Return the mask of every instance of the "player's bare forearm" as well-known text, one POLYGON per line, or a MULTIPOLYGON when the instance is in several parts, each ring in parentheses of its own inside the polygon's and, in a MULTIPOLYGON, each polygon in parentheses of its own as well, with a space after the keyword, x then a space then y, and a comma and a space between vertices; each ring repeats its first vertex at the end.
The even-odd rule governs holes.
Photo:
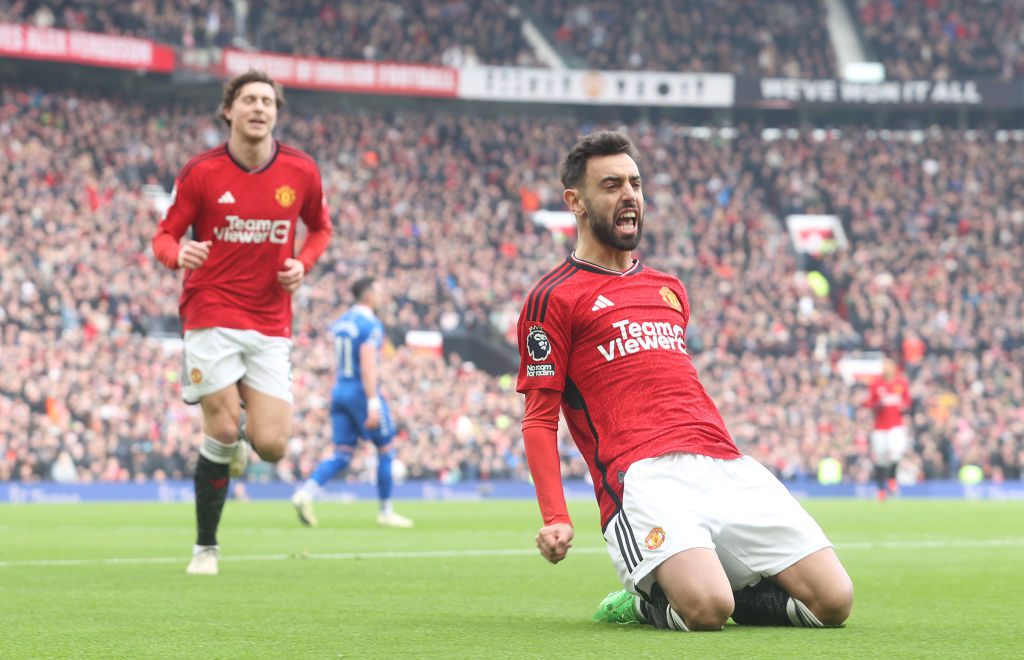
POLYGON ((381 415, 382 402, 378 394, 378 356, 376 346, 371 342, 366 342, 360 348, 360 362, 362 366, 361 380, 368 405, 368 415, 365 426, 370 430, 379 427, 381 415))
POLYGON ((367 429, 374 429, 379 428, 381 420, 382 401, 380 397, 375 395, 367 398, 367 418, 365 424, 367 429))
POLYGON ((378 349, 372 342, 368 342, 361 345, 359 351, 360 364, 362 368, 361 377, 364 393, 368 400, 377 396, 378 388, 378 349))
POLYGON ((572 525, 567 523, 555 523, 541 527, 535 539, 541 555, 551 563, 556 564, 563 560, 572 546, 572 541, 574 537, 574 531, 572 525))

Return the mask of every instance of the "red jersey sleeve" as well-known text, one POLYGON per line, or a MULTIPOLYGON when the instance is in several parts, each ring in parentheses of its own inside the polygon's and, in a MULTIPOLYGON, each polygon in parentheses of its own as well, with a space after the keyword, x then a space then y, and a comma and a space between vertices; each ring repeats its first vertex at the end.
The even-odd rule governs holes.
POLYGON ((548 389, 534 389, 526 392, 525 411, 522 426, 526 455, 544 525, 559 523, 571 524, 565 501, 561 475, 561 467, 557 444, 557 435, 559 408, 561 396, 559 392, 548 389))
POLYGON ((152 245, 155 257, 168 268, 178 269, 178 256, 180 248, 180 239, 198 216, 199 206, 195 186, 196 177, 179 176, 172 190, 168 209, 158 226, 157 232, 152 241, 152 245))
POLYGON ((545 389, 563 392, 567 375, 569 347, 571 342, 568 315, 562 311, 566 304, 554 296, 540 300, 536 292, 529 296, 520 315, 517 326, 519 357, 519 367, 517 391, 524 393, 533 389, 545 389), (544 306, 546 314, 538 314, 529 310, 544 306))
POLYGON ((301 219, 309 230, 303 245, 296 258, 302 263, 307 274, 311 271, 315 263, 325 250, 329 242, 333 232, 319 170, 313 165, 310 193, 305 200, 301 213, 301 219))

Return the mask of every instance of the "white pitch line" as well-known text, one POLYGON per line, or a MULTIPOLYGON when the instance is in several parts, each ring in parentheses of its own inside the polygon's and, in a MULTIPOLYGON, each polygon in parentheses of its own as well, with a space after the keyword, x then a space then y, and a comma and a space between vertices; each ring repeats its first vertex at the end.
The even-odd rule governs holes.
POLYGON ((975 548, 1013 546, 1024 545, 1024 538, 1016 537, 993 539, 974 539, 962 540, 954 539, 932 540, 880 541, 837 543, 836 547, 841 550, 880 549, 918 549, 941 548, 975 548))
MULTIPOLYGON (((220 559, 233 563, 247 561, 330 560, 434 559, 439 558, 468 558, 502 556, 532 556, 538 554, 536 549, 502 549, 492 550, 478 549, 474 550, 401 551, 337 553, 311 553, 248 555, 229 555, 220 559)), ((1024 537, 1007 537, 1009 538, 966 540, 924 540, 849 542, 835 544, 838 550, 969 548, 1024 546, 1024 537)), ((62 567, 121 565, 168 564, 182 563, 188 559, 187 555, 171 557, 29 560, 0 561, 0 568, 62 567)), ((606 548, 572 548, 571 554, 606 554, 606 548)))
MULTIPOLYGON (((356 553, 308 553, 253 555, 234 555, 227 557, 220 557, 222 561, 238 562, 243 561, 325 560, 421 559, 462 557, 466 558, 496 556, 528 556, 538 553, 533 549, 500 549, 502 550, 424 551, 403 551, 356 553)), ((184 555, 175 557, 84 559, 0 561, 0 568, 25 567, 70 567, 90 565, 122 565, 180 563, 189 557, 184 555)), ((604 548, 575 548, 571 551, 576 554, 591 554, 607 552, 604 548)))

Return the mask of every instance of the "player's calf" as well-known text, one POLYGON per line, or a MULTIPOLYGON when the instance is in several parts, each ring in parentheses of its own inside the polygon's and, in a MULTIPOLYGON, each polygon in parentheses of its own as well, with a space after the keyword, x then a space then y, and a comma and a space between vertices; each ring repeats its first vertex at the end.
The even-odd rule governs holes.
POLYGON ((735 606, 732 617, 737 624, 744 625, 810 627, 840 627, 848 617, 852 606, 852 585, 847 589, 837 588, 816 596, 815 600, 806 603, 789 595, 781 586, 770 580, 765 579, 753 586, 734 592, 735 606))
POLYGON ((685 607, 674 607, 675 611, 680 611, 688 628, 693 631, 711 631, 722 630, 733 609, 732 598, 726 603, 718 602, 699 603, 685 607))
POLYGON ((732 599, 716 598, 712 595, 685 598, 685 602, 679 598, 672 600, 659 585, 655 583, 648 598, 640 598, 637 607, 641 620, 661 629, 684 631, 715 631, 722 630, 733 608, 732 599))

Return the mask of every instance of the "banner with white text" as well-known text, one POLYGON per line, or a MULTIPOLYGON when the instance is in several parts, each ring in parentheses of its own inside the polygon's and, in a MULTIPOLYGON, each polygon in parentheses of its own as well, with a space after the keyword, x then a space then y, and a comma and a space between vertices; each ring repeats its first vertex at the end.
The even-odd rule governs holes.
POLYGON ((866 83, 828 79, 760 78, 739 77, 736 81, 736 105, 769 108, 789 108, 799 106, 832 104, 837 105, 897 105, 913 107, 927 106, 932 107, 1015 107, 1024 104, 1024 83, 1019 81, 979 80, 913 80, 866 83))
POLYGON ((460 69, 458 98, 469 100, 596 105, 698 107, 730 107, 733 103, 733 78, 732 74, 625 71, 562 70, 485 66, 460 69))
POLYGON ((171 73, 175 67, 174 49, 145 39, 49 28, 40 28, 17 24, 0 23, 0 56, 41 61, 52 61, 107 68, 134 70, 162 73, 171 73))
POLYGON ((222 52, 221 73, 228 78, 253 69, 262 70, 286 87, 291 87, 329 91, 423 97, 455 98, 458 90, 459 70, 451 67, 387 62, 375 62, 304 57, 234 49, 227 49, 222 52))

